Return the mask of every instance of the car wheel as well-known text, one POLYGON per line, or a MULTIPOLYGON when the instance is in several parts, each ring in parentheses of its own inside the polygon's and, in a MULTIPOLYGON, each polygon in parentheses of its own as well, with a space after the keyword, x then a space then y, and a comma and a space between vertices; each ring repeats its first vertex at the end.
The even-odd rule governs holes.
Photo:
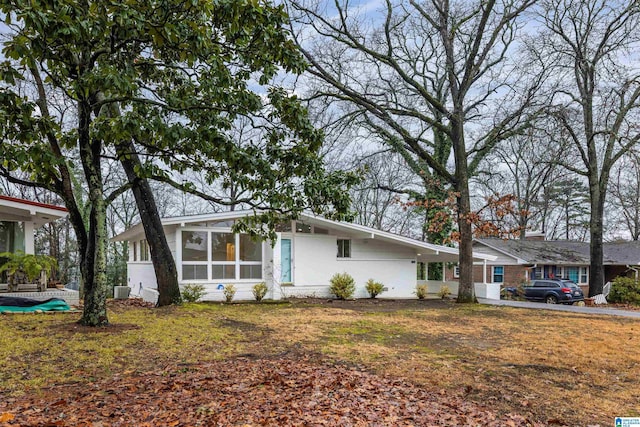
POLYGON ((545 302, 548 304, 557 304, 558 300, 556 296, 552 295, 549 295, 545 298, 545 302))

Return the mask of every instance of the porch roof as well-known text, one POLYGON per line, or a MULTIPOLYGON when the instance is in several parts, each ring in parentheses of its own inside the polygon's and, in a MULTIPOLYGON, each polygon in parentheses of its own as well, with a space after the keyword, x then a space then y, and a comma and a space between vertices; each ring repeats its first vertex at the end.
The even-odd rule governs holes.
MULTIPOLYGON (((590 242, 554 240, 531 240, 487 238, 474 240, 478 243, 514 258, 518 264, 563 265, 571 266, 582 265, 590 265, 590 242)), ((620 242, 607 242, 603 244, 603 265, 640 265, 640 241, 622 241, 620 242)), ((476 251, 482 252, 481 248, 476 251)))
MULTIPOLYGON (((319 226, 330 229, 339 231, 351 237, 365 239, 373 239, 413 248, 416 252, 417 260, 423 262, 458 262, 459 254, 458 249, 425 242, 364 226, 355 224, 331 220, 311 214, 303 213, 299 220, 306 224, 319 226)), ((251 215, 255 212, 248 210, 216 213, 165 218, 161 220, 163 225, 184 225, 192 223, 233 220, 251 215)), ((141 224, 138 224, 112 238, 111 241, 127 241, 142 233, 143 229, 141 224)), ((474 261, 495 260, 494 256, 474 252, 474 261)))
POLYGON ((68 213, 66 208, 59 206, 48 204, 2 195, 0 195, 0 220, 5 221, 14 221, 19 222, 30 221, 34 222, 35 226, 39 227, 49 222, 65 217, 68 213))

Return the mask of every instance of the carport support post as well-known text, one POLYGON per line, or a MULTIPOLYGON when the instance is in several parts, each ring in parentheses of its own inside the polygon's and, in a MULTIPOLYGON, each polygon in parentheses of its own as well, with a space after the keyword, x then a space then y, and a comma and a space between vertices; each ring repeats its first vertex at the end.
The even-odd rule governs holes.
POLYGON ((442 264, 442 282, 446 282, 446 264, 444 261, 442 264))
POLYGON ((486 284, 487 282, 487 261, 485 258, 483 261, 483 283, 486 284))
POLYGON ((25 254, 35 254, 35 229, 33 221, 24 221, 24 250, 25 254))

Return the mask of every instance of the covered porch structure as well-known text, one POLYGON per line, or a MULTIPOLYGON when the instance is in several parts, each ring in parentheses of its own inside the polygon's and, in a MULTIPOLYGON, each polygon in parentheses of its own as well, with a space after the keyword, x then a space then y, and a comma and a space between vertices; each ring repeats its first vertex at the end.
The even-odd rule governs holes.
MULTIPOLYGON (((8 196, 0 195, 0 253, 7 252, 14 253, 21 251, 27 254, 35 254, 35 233, 37 229, 48 223, 65 217, 68 213, 66 208, 59 206, 26 200, 8 196)), ((19 284, 16 292, 12 292, 11 296, 43 300, 54 298, 61 298, 71 305, 78 305, 78 292, 65 289, 46 289, 47 277, 41 277, 41 283, 29 283, 19 284)), ((7 295, 8 289, 7 275, 3 272, 0 276, 0 294, 7 295)), ((0 266, 4 263, 6 258, 0 258, 0 266)))

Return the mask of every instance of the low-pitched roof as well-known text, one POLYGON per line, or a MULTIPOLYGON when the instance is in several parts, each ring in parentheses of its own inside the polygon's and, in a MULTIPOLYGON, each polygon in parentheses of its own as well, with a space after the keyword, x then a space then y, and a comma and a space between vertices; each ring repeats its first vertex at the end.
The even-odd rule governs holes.
MULTIPOLYGON (((517 259, 520 264, 576 265, 590 265, 590 246, 589 242, 557 240, 529 240, 511 239, 507 240, 496 238, 482 238, 474 241, 517 259)), ((640 241, 627 241, 625 242, 611 242, 603 244, 603 264, 608 265, 640 265, 640 241)), ((476 248, 473 252, 481 252, 481 248, 476 248)))
MULTIPOLYGON (((419 261, 432 262, 458 262, 459 253, 457 248, 448 247, 425 242, 364 226, 350 223, 335 221, 311 214, 303 213, 300 220, 311 225, 318 225, 340 230, 361 238, 367 238, 390 242, 414 248, 418 254, 419 261)), ((255 214, 250 210, 215 213, 165 218, 161 219, 162 225, 181 225, 191 223, 196 223, 236 219, 255 214)), ((111 238, 112 241, 127 241, 144 232, 140 223, 111 238)), ((496 259, 491 255, 474 253, 474 260, 479 261, 496 259)))
POLYGON ((0 195, 0 220, 13 221, 33 221, 38 227, 44 224, 66 216, 68 212, 66 208, 59 206, 32 201, 3 195, 0 195))

